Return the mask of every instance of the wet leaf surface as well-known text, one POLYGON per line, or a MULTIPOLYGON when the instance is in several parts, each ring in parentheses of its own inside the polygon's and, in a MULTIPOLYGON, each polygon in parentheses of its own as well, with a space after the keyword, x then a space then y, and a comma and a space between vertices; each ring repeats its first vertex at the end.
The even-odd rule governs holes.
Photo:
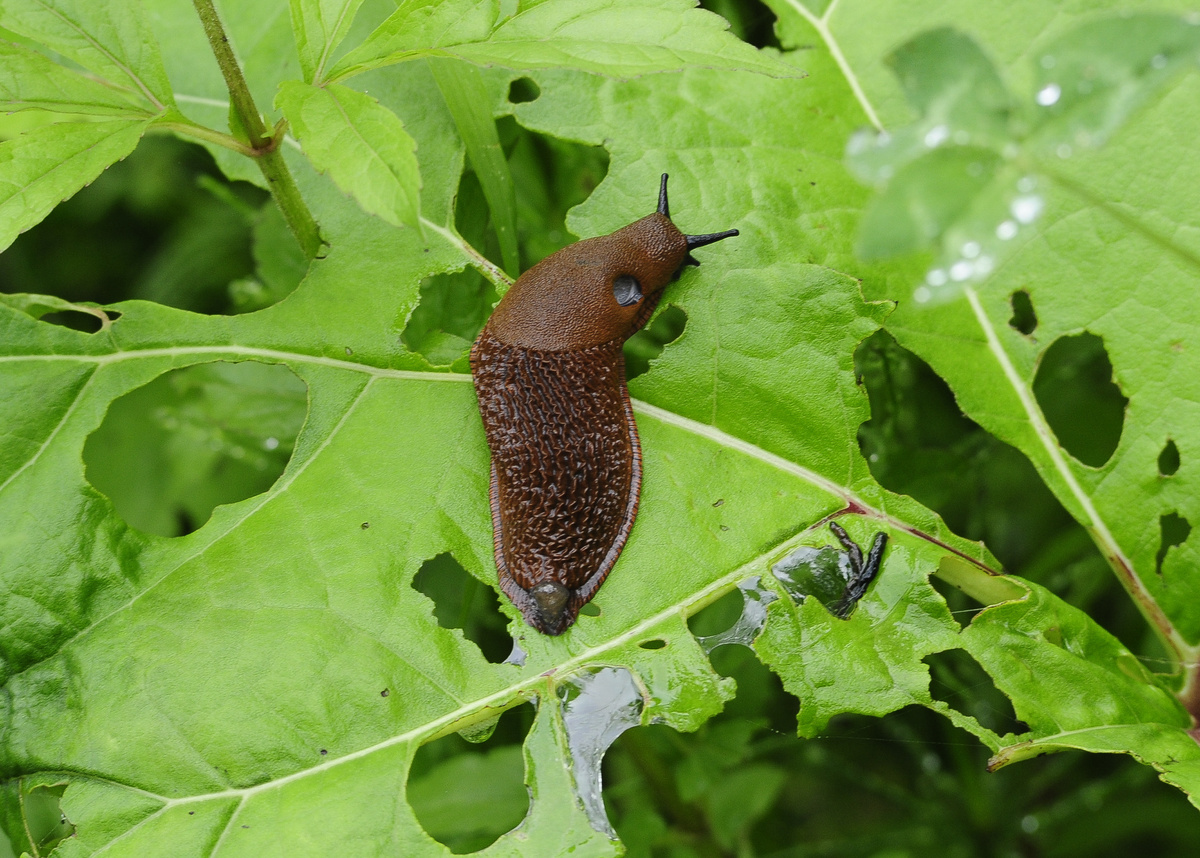
MULTIPOLYGON (((51 839, 67 832, 44 824, 51 794, 74 832, 55 855, 143 855, 446 854, 405 799, 417 747, 453 732, 482 737, 501 713, 532 701, 539 707, 519 755, 530 797, 527 816, 482 855, 618 854, 599 794, 601 756, 620 731, 641 723, 696 731, 734 697, 734 682, 715 673, 707 653, 720 644, 749 645, 800 701, 799 732, 811 737, 839 713, 882 715, 913 704, 938 712, 985 743, 996 766, 1063 747, 1133 754, 1197 800, 1200 758, 1175 676, 1152 674, 1123 643, 1038 583, 1003 577, 986 549, 955 536, 933 512, 877 484, 856 440, 870 409, 854 372, 854 349, 882 325, 947 379, 967 416, 1026 454, 1067 509, 1088 529, 1163 636, 1175 665, 1194 663, 1200 631, 1194 537, 1187 533, 1159 558, 1164 514, 1200 522, 1195 493, 1194 343, 1191 190, 1196 187, 1194 79, 1172 75, 1187 39, 1168 51, 1168 68, 1117 74, 1101 111, 1082 102, 1058 123, 1091 122, 1106 146, 1062 166, 1083 196, 1044 193, 994 145, 1012 130, 1008 92, 1038 91, 1025 52, 1106 58, 1095 34, 1029 9, 1019 28, 978 49, 953 30, 928 35, 933 3, 887 30, 890 7, 849 0, 838 5, 776 3, 783 54, 755 54, 706 17, 689 19, 664 52, 640 48, 637 39, 580 51, 553 1, 496 28, 492 4, 455 2, 412 21, 389 18, 361 50, 362 61, 389 67, 342 79, 360 118, 387 110, 414 141, 420 174, 369 182, 349 160, 350 179, 321 176, 289 145, 287 155, 330 248, 287 299, 241 317, 205 316, 142 300, 117 303, 118 318, 91 335, 39 320, 55 301, 9 295, 0 305, 0 524, 0 671, 7 701, 0 724, 1 820, 18 851, 41 849, 24 834, 32 817, 51 839), (510 104, 511 71, 484 71, 485 86, 521 126, 609 150, 608 176, 566 222, 575 235, 604 234, 652 210, 658 173, 671 172, 673 216, 685 230, 738 227, 740 237, 710 250, 667 293, 688 323, 632 383, 646 469, 640 516, 622 559, 587 614, 561 639, 538 635, 501 599, 519 657, 494 664, 412 584, 426 561, 447 554, 480 584, 494 588, 486 447, 469 379, 407 348, 403 335, 426 283, 473 265, 502 292, 506 281, 455 230, 464 147, 427 67, 398 56, 415 45, 526 70, 541 95, 510 104), (308 411, 282 475, 264 492, 219 506, 195 532, 172 538, 137 530, 87 481, 82 452, 117 400, 174 370, 222 361, 285 365, 307 388, 308 411), (1128 407, 1116 452, 1096 469, 1067 459, 1031 392, 1038 360, 1052 341, 1085 328, 1102 339, 1128 407), (837 547, 823 521, 835 515, 862 547, 880 530, 891 537, 881 573, 845 621, 816 598, 798 599, 775 569, 783 558, 837 547), (922 215, 893 246, 905 250, 950 236, 973 266, 965 296, 932 308, 907 300, 929 270, 923 259, 863 264, 854 248, 874 209, 922 215), (1028 728, 1000 735, 930 693, 929 655, 952 650, 971 655, 1028 728), (910 137, 888 189, 875 201, 842 160, 851 134, 866 124, 899 129, 931 115, 935 124, 910 137), (998 231, 1008 215, 1027 230, 986 273, 965 247, 979 223, 998 231), (686 619, 740 587, 746 609, 727 631, 697 640, 686 619), (764 71, 808 73, 808 79, 699 68, 623 81, 578 73, 611 64, 614 78, 693 61, 720 67, 751 55, 764 71), (963 628, 929 576, 963 590, 981 610, 963 628), (1036 311, 1036 338, 1008 325, 1018 290, 1036 311), (976 136, 915 154, 940 125, 954 122, 976 136), (433 43, 451 12, 475 47, 433 43), (1140 169, 1148 139, 1163 145, 1171 170, 1140 169), (975 159, 949 147, 979 146, 979 193, 960 195, 975 159), (908 109, 882 57, 907 44, 892 62, 918 109, 908 109), (669 46, 691 37, 700 59, 669 46), (887 198, 910 169, 910 189, 887 198)), ((328 47, 353 30, 304 5, 299 59, 285 14, 255 2, 231 11, 228 23, 261 106, 300 64, 315 74, 328 47)), ((189 116, 223 127, 222 89, 192 22, 147 2, 161 46, 141 57, 152 80, 161 61, 189 116)), ((764 761, 706 794, 714 836, 731 846, 781 789, 779 769, 764 761)), ((286 105, 333 98, 323 87, 293 81, 286 105)), ((631 21, 674 15, 682 6, 664 0, 631 21)), ((120 156, 131 126, 121 122, 104 162, 120 156)), ((893 153, 880 150, 857 174, 878 173, 893 153)), ((980 10, 966 1, 953 14, 962 27, 980 10)), ((1137 44, 1170 38, 1151 22, 1137 44)), ((324 113, 328 141, 348 130, 324 113)), ((223 153, 231 177, 253 174, 223 153)), ((4 4, 0 24, 20 29, 4 4)), ((491 763, 513 769, 513 751, 491 763)))

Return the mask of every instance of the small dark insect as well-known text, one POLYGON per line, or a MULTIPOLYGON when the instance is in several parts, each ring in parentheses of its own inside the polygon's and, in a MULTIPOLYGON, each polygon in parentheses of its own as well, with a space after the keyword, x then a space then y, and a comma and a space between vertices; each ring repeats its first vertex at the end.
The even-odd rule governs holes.
POLYGON ((737 230, 698 236, 684 235, 670 220, 667 196, 667 175, 663 173, 657 211, 610 235, 580 241, 550 256, 523 274, 502 299, 471 350, 471 368, 492 461, 490 489, 495 555, 500 585, 531 626, 549 635, 559 635, 574 623, 582 606, 593 597, 620 556, 636 516, 641 479, 640 446, 624 376, 623 342, 646 324, 667 285, 689 264, 699 265, 689 251, 737 234, 737 230))
POLYGON ((877 532, 865 560, 861 548, 838 523, 831 521, 829 526, 846 552, 851 570, 851 574, 840 599, 832 610, 833 615, 846 620, 856 604, 860 600, 879 571, 883 554, 888 538, 886 533, 877 532))

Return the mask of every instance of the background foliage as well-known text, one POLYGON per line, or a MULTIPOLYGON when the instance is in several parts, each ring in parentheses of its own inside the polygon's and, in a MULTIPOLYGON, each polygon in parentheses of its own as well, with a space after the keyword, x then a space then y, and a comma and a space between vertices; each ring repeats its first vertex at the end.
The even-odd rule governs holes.
POLYGON ((249 1, 220 8, 262 126, 239 111, 194 9, 178 0, 25 3, 0 1, 0 92, 9 108, 0 145, 0 376, 5 404, 0 452, 0 656, 4 682, 0 824, 15 855, 502 854, 765 855, 1192 855, 1200 766, 1186 706, 1200 638, 1194 541, 1196 274, 1196 25, 1172 13, 1120 17, 1120 3, 712 2, 751 49, 689 3, 249 1), (465 351, 511 276, 579 236, 602 234, 650 211, 658 172, 670 172, 675 221, 693 233, 738 226, 742 237, 707 250, 627 352, 648 466, 642 516, 617 571, 575 631, 555 641, 533 634, 495 590, 486 502, 486 452, 465 371, 465 351), (882 575, 849 621, 832 619, 819 598, 839 572, 823 518, 837 513, 862 545, 880 528, 893 537, 882 575))

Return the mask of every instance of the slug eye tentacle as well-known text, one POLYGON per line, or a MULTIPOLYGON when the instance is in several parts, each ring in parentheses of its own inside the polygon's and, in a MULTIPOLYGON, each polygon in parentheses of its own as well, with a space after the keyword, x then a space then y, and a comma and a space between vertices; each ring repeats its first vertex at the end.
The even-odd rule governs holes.
POLYGON ((640 284, 636 278, 630 275, 621 275, 614 280, 613 287, 614 297, 619 305, 623 307, 632 306, 643 298, 640 284))
MULTIPOLYGON (((683 265, 697 266, 701 263, 690 254, 691 250, 731 237, 739 235, 739 231, 735 228, 721 232, 701 235, 685 235, 687 246, 689 252, 685 258, 683 265)), ((668 173, 663 173, 661 177, 659 198, 657 212, 670 218, 667 187, 668 173)))
POLYGON ((738 236, 740 232, 736 229, 731 229, 722 232, 702 235, 685 235, 685 237, 689 251, 724 239, 730 237, 738 236))

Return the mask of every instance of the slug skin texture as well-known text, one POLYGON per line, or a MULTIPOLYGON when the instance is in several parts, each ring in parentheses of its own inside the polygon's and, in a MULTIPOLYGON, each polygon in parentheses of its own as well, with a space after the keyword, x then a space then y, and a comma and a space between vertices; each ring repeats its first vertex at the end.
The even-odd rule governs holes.
POLYGON ((621 554, 636 517, 642 474, 639 440, 626 384, 622 344, 648 322, 666 285, 676 278, 686 264, 697 264, 689 250, 737 234, 736 230, 706 236, 686 236, 670 221, 664 173, 657 211, 611 234, 574 243, 527 270, 506 293, 473 346, 469 360, 491 457, 491 501, 495 556, 500 586, 531 626, 548 635, 560 635, 574 623, 582 606, 594 596, 621 554))

